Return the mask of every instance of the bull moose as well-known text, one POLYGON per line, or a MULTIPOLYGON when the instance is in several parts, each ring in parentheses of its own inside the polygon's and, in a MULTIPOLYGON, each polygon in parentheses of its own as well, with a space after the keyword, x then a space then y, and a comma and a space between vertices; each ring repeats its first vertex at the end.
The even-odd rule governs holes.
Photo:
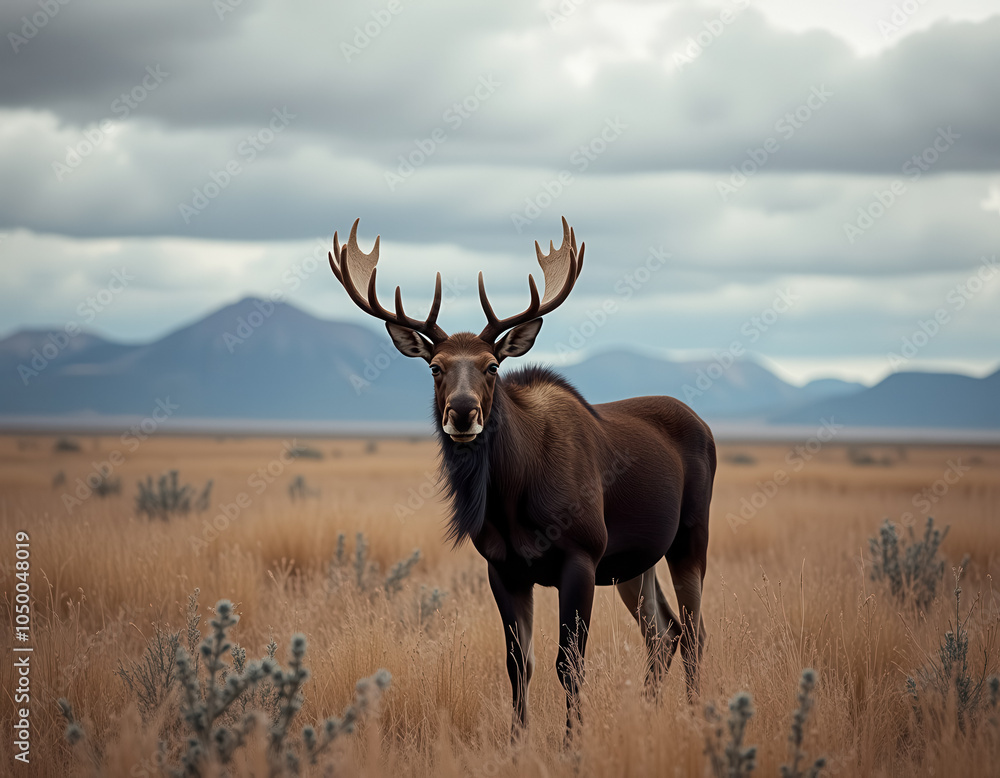
POLYGON ((694 699, 705 632, 701 604, 716 453, 711 429, 687 406, 671 396, 647 396, 591 406, 569 382, 547 368, 529 367, 500 374, 502 361, 528 353, 541 329, 542 318, 566 301, 583 267, 584 250, 564 218, 562 244, 546 254, 534 243, 544 278, 544 295, 540 297, 533 276, 528 277, 530 303, 522 313, 500 320, 489 303, 481 271, 478 292, 488 322, 480 334, 462 332, 449 336, 437 323, 442 297, 441 276, 438 272, 431 310, 424 321, 406 315, 398 286, 393 311, 382 307, 375 292, 379 237, 367 255, 358 248, 356 220, 344 247, 335 232, 330 267, 352 300, 365 312, 384 321, 394 345, 403 355, 427 361, 433 379, 436 423, 447 493, 451 500, 449 536, 457 544, 469 539, 487 562, 489 582, 503 622, 513 705, 512 737, 528 723, 528 687, 533 671, 533 590, 536 585, 557 587, 560 619, 557 672, 567 697, 567 736, 580 716, 579 689, 596 585, 614 585, 638 623, 649 652, 646 686, 655 689, 679 644, 689 698, 694 699), (655 564, 666 557, 681 614, 674 614, 655 575, 655 564))

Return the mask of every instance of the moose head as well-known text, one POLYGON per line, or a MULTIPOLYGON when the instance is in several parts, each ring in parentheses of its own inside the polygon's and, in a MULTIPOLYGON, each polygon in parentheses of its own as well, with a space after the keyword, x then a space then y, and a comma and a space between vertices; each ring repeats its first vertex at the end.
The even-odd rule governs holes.
POLYGON ((549 252, 544 254, 536 240, 536 254, 544 275, 544 295, 540 297, 533 275, 528 276, 530 303, 522 313, 503 319, 497 317, 488 299, 481 271, 478 278, 480 300, 488 322, 481 333, 461 332, 450 336, 437 324, 442 298, 441 274, 437 272, 433 302, 426 320, 411 319, 404 311, 400 286, 396 288, 394 311, 389 311, 379 303, 376 292, 376 267, 379 257, 379 235, 370 253, 363 253, 357 243, 358 220, 353 224, 347 244, 341 246, 336 232, 329 258, 332 270, 356 305, 370 315, 383 320, 396 348, 405 356, 424 359, 429 365, 435 388, 435 401, 442 430, 455 442, 463 443, 471 441, 484 430, 490 415, 499 365, 505 358, 522 356, 530 350, 541 327, 542 318, 564 302, 572 290, 582 268, 585 244, 577 248, 575 234, 563 217, 563 241, 557 250, 550 240, 549 252))

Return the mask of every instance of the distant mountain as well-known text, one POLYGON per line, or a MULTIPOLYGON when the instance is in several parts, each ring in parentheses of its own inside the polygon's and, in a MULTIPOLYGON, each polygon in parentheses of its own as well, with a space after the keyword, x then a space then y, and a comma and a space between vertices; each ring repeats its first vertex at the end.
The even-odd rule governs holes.
POLYGON ((83 361, 105 361, 129 350, 130 346, 111 342, 89 333, 83 332, 70 336, 63 330, 22 330, 5 339, 0 340, 0 371, 5 373, 11 364, 16 371, 18 365, 23 365, 30 370, 32 360, 36 358, 35 352, 41 355, 36 363, 36 367, 48 361, 49 357, 58 356, 59 363, 67 365, 83 361))
POLYGON ((825 379, 816 379, 801 387, 800 397, 809 401, 816 401, 831 397, 843 396, 859 392, 867 388, 864 384, 844 381, 840 379, 827 378, 825 379))
POLYGON ((849 426, 928 427, 975 429, 1000 429, 1000 371, 981 379, 960 375, 913 372, 902 372, 891 375, 875 386, 851 395, 823 399, 786 412, 780 412, 769 417, 768 421, 777 424, 796 424, 815 423, 816 419, 835 417, 838 422, 849 426))
POLYGON ((420 391, 400 391, 400 387, 415 386, 414 378, 427 372, 397 353, 387 338, 357 325, 320 320, 292 306, 246 298, 150 344, 134 346, 115 344, 82 333, 44 366, 36 354, 52 353, 52 342, 47 332, 18 333, 0 342, 0 414, 60 414, 86 412, 101 414, 149 414, 160 398, 178 405, 177 416, 211 418, 364 419, 426 419, 430 403, 423 384, 420 391), (37 375, 24 372, 38 368, 37 375))
POLYGON ((761 417, 778 409, 798 406, 804 403, 860 391, 865 386, 831 379, 813 382, 803 388, 788 384, 754 361, 738 360, 728 366, 716 361, 673 362, 624 351, 615 351, 594 356, 578 364, 562 368, 561 372, 582 391, 589 400, 598 403, 634 396, 667 394, 681 399, 707 418, 725 419, 761 417))
MULTIPOLYGON (((322 421, 427 421, 431 409, 432 387, 424 363, 400 356, 384 332, 354 325, 318 319, 290 305, 245 298, 149 344, 129 345, 111 342, 85 332, 70 337, 63 331, 25 330, 0 341, 0 415, 27 416, 93 415, 102 416, 148 416, 161 400, 176 405, 175 418, 322 421)), ((873 388, 828 378, 797 388, 750 359, 724 365, 714 361, 673 362, 625 351, 610 351, 560 369, 593 404, 645 394, 667 394, 682 399, 709 420, 783 424, 811 424, 827 416, 849 425, 866 426, 1000 428, 1000 372, 986 379, 947 375, 912 373, 894 375, 873 388)))

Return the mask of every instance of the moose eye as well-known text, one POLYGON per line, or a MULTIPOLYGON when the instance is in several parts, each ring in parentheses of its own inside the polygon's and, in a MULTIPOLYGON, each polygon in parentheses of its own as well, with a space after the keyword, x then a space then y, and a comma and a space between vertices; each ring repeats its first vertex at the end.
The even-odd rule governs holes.
POLYGON ((441 374, 441 369, 439 365, 435 364, 430 364, 430 370, 432 375, 436 376, 441 374))
POLYGON ((498 373, 499 367, 498 363, 493 363, 488 366, 487 371, 490 375, 495 375, 498 373))

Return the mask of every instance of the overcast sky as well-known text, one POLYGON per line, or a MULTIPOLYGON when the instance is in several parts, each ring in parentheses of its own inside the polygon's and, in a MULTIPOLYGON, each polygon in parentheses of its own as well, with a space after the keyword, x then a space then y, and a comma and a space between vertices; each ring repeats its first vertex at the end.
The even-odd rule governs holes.
POLYGON ((382 296, 399 283, 413 312, 428 304, 436 270, 452 285, 440 322, 448 331, 482 328, 475 276, 483 268, 498 313, 527 305, 527 272, 538 271, 531 243, 558 238, 563 214, 587 243, 585 270, 570 300, 548 320, 536 348, 538 357, 570 359, 621 345, 681 357, 722 353, 737 343, 796 382, 825 375, 876 381, 894 368, 887 356, 917 342, 905 369, 944 368, 982 376, 1000 363, 1000 255, 1000 11, 996 2, 736 0, 721 3, 597 1, 474 3, 401 0, 349 3, 182 0, 159 3, 6 0, 0 11, 0 333, 78 321, 102 336, 132 342, 155 337, 244 296, 275 294, 322 317, 364 322, 330 273, 325 256, 334 229, 346 232, 359 216, 364 248, 380 233, 382 296), (90 304, 122 269, 135 278, 100 311, 90 304))

